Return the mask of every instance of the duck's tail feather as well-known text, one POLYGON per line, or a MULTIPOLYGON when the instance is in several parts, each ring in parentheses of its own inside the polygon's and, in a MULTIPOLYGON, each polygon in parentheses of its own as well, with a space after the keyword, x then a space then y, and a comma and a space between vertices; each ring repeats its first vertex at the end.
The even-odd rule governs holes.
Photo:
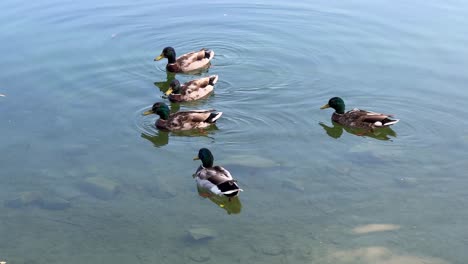
POLYGON ((379 126, 383 127, 384 126, 389 126, 395 124, 399 122, 399 119, 392 119, 386 118, 382 120, 374 123, 376 125, 374 126, 379 126))
POLYGON ((211 60, 214 56, 214 51, 206 49, 204 49, 205 54, 205 58, 211 60))
POLYGON ((210 78, 209 80, 209 84, 211 85, 215 85, 217 83, 218 79, 218 75, 213 75, 208 78, 210 78))
POLYGON ((212 123, 214 123, 222 116, 223 112, 214 112, 216 113, 211 113, 209 117, 205 120, 205 122, 212 123))
POLYGON ((233 197, 238 195, 239 193, 240 192, 244 190, 240 189, 235 180, 230 180, 232 181, 227 181, 223 183, 222 183, 217 186, 221 192, 223 194, 228 197, 233 197))

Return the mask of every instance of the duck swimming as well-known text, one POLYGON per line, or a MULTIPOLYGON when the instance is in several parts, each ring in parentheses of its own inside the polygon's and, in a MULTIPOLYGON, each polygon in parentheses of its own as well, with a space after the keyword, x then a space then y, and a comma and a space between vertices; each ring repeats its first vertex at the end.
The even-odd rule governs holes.
POLYGON ((394 115, 385 114, 362 110, 356 108, 349 111, 345 113, 345 105, 343 99, 338 97, 334 97, 329 100, 328 104, 326 104, 319 109, 333 108, 335 111, 332 115, 332 121, 345 126, 355 128, 359 128, 372 129, 380 127, 387 127, 391 125, 395 124, 400 121, 397 119, 389 119, 394 115))
POLYGON ((164 58, 168 58, 168 63, 166 66, 166 70, 170 72, 180 73, 185 73, 193 71, 200 69, 209 67, 210 63, 214 56, 214 51, 208 50, 204 48, 199 51, 195 51, 188 53, 182 55, 176 58, 176 53, 173 47, 166 47, 159 56, 153 60, 158 61, 164 58))
POLYGON ((214 90, 214 86, 219 78, 216 74, 211 76, 197 79, 185 83, 181 86, 179 80, 175 79, 170 83, 169 88, 165 93, 168 97, 171 102, 181 102, 192 101, 200 99, 207 96, 214 90))
POLYGON ((215 110, 201 110, 181 111, 171 114, 169 108, 164 102, 158 102, 153 105, 151 109, 143 113, 143 115, 157 114, 160 118, 156 122, 155 124, 158 129, 173 131, 181 131, 186 130, 207 128, 208 127, 215 124, 215 123, 221 116, 223 112, 215 112, 215 110))
POLYGON ((193 176, 196 181, 198 186, 207 190, 212 194, 220 196, 233 197, 237 196, 242 189, 240 189, 236 181, 234 180, 229 171, 220 166, 213 166, 214 158, 210 150, 203 148, 199 150, 198 154, 193 160, 201 160, 203 165, 200 165, 196 172, 193 176))

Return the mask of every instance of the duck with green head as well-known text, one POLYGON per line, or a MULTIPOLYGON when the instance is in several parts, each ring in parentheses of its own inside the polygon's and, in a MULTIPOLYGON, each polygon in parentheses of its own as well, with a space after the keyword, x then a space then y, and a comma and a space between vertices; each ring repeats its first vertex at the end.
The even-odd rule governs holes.
POLYGON ((218 75, 213 75, 207 77, 196 79, 190 81, 185 83, 181 86, 179 80, 175 79, 170 83, 169 88, 165 93, 168 97, 171 102, 181 102, 192 101, 200 99, 205 97, 211 94, 218 79, 218 75))
POLYGON ((193 160, 201 160, 202 164, 197 170, 193 176, 197 182, 197 186, 204 189, 209 190, 210 193, 220 196, 233 197, 237 196, 243 190, 239 188, 238 183, 234 180, 229 171, 220 166, 214 166, 214 158, 210 150, 206 148, 199 149, 198 155, 193 160))
POLYGON ((387 127, 396 123, 400 121, 397 119, 389 119, 394 115, 385 114, 362 110, 356 108, 349 111, 345 113, 345 104, 343 100, 339 97, 332 97, 328 103, 321 107, 321 109, 332 108, 336 111, 332 115, 332 121, 337 122, 337 123, 348 127, 357 128, 372 129, 380 127, 387 127))
POLYGON ((215 112, 215 110, 201 110, 181 111, 171 114, 169 108, 164 102, 158 102, 153 105, 151 109, 143 113, 143 115, 157 114, 160 118, 156 122, 155 124, 158 129, 173 131, 179 131, 197 129, 203 129, 215 124, 215 123, 221 116, 223 112, 215 112))
POLYGON ((180 72, 185 73, 190 72, 209 67, 210 63, 214 56, 214 51, 205 49, 204 48, 199 51, 195 51, 181 55, 182 56, 177 57, 174 48, 170 47, 166 47, 159 56, 153 60, 158 61, 164 58, 168 58, 168 63, 166 66, 166 70, 170 72, 180 72))

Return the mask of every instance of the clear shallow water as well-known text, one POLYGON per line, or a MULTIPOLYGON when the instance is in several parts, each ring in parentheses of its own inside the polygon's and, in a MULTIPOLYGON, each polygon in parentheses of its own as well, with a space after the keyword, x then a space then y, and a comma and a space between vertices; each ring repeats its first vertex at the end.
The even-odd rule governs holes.
MULTIPOLYGON (((411 2, 361 1, 350 3, 331 1, 287 3, 278 1, 197 3, 140 1, 71 2, 52 0, 30 3, 7 0, 1 2, 0 75, 0 120, 1 174, 0 257, 12 263, 109 263, 125 261, 135 263, 456 263, 466 263, 468 241, 466 179, 468 140, 466 69, 468 65, 467 30, 468 5, 460 1, 415 1, 411 2), (167 45, 173 45, 179 54, 203 47, 212 48, 217 53, 208 74, 217 74, 221 77, 213 96, 199 103, 181 105, 180 109, 213 108, 225 112, 215 129, 204 135, 177 135, 157 132, 153 125, 155 117, 145 118, 140 114, 161 98, 168 77, 164 70, 165 63, 152 61, 167 45), (209 200, 199 197, 192 175, 199 163, 191 160, 201 146, 210 148, 219 164, 231 170, 245 191, 240 198, 241 212, 230 214, 209 200), (360 137, 337 128, 327 132, 320 123, 332 128, 330 111, 318 110, 331 96, 342 96, 349 108, 358 107, 395 114, 402 121, 393 127, 394 134, 360 137), (3 203, 23 192, 34 191, 68 200, 71 206, 63 210, 51 210, 33 206, 14 208, 3 203), (120 184, 121 192, 111 199, 99 199, 82 190, 81 185, 87 177, 103 177, 120 184), (194 227, 210 228, 218 234, 210 241, 193 241, 186 232, 194 227), (358 234, 352 229, 369 224, 390 224, 398 226, 396 230, 358 234)), ((178 80, 187 81, 195 76, 177 75, 178 80)))

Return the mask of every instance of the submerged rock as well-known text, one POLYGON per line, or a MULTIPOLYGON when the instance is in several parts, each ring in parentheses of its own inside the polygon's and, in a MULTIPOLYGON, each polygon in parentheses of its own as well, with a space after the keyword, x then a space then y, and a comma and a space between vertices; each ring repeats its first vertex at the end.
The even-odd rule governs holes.
POLYGON ((287 179, 282 182, 282 187, 288 189, 299 192, 304 192, 305 190, 305 186, 304 188, 303 183, 296 180, 288 179, 287 179))
POLYGON ((15 197, 11 199, 5 201, 5 206, 12 208, 20 208, 30 206, 34 206, 38 207, 42 209, 53 210, 63 210, 70 207, 70 202, 63 199, 55 195, 49 194, 51 195, 44 195, 42 192, 21 192, 15 197))
POLYGON ((105 200, 114 198, 120 191, 120 185, 117 183, 109 179, 101 177, 90 177, 85 179, 83 183, 80 185, 82 190, 100 199, 104 199, 105 200))
POLYGON ((450 262, 437 258, 397 253, 385 247, 375 246, 370 247, 365 247, 354 249, 342 250, 332 249, 328 255, 319 262, 323 263, 346 264, 352 263, 369 264, 440 264, 447 264, 450 262))
POLYGON ((196 228, 190 228, 188 231, 189 234, 191 238, 195 240, 210 239, 216 238, 218 235, 216 231, 212 229, 204 227, 200 227, 196 228))
POLYGON ((275 256, 276 256, 280 255, 284 253, 284 249, 280 246, 278 244, 270 242, 265 242, 267 243, 263 243, 257 246, 256 251, 258 251, 266 255, 275 256))
POLYGON ((29 206, 39 205, 43 199, 43 195, 39 192, 31 191, 27 192, 22 192, 17 195, 11 199, 6 200, 5 202, 5 206, 11 208, 19 208, 29 206))
POLYGON ((416 178, 410 177, 399 177, 394 179, 395 183, 400 187, 407 188, 415 187, 417 186, 417 182, 416 178))
POLYGON ((58 186, 54 188, 54 192, 57 196, 62 198, 68 201, 76 199, 84 195, 84 194, 72 186, 64 185, 62 186, 58 186))
POLYGON ((261 168, 269 168, 274 167, 279 165, 278 163, 272 160, 263 157, 252 155, 234 155, 226 158, 219 162, 221 164, 231 164, 240 165, 248 167, 261 168))
POLYGON ((152 197, 159 199, 167 199, 175 197, 177 193, 173 186, 168 184, 167 183, 160 180, 156 180, 156 182, 149 184, 148 185, 143 187, 144 191, 146 192, 152 197))
POLYGON ((399 157, 404 156, 404 151, 401 146, 385 146, 375 142, 365 142, 367 143, 362 143, 355 145, 349 149, 350 154, 351 153, 361 153, 370 152, 373 156, 382 160, 386 160, 389 158, 399 157))
POLYGON ((352 232, 355 234, 365 234, 374 232, 378 232, 391 231, 400 229, 400 227, 399 225, 389 224, 369 224, 367 225, 359 226, 352 229, 352 232))
POLYGON ((70 202, 59 197, 58 197, 50 196, 52 197, 47 197, 42 199, 40 203, 38 205, 40 208, 50 210, 63 210, 69 208, 71 204, 70 203, 70 202))
POLYGON ((373 153, 369 151, 364 151, 362 152, 351 152, 347 157, 348 160, 352 162, 357 163, 368 165, 380 165, 386 162, 386 160, 382 159, 383 158, 377 156, 373 153))
POLYGON ((196 249, 191 249, 191 250, 187 252, 187 257, 192 260, 196 262, 205 262, 211 259, 210 252, 208 249, 204 248, 194 248, 196 249))

